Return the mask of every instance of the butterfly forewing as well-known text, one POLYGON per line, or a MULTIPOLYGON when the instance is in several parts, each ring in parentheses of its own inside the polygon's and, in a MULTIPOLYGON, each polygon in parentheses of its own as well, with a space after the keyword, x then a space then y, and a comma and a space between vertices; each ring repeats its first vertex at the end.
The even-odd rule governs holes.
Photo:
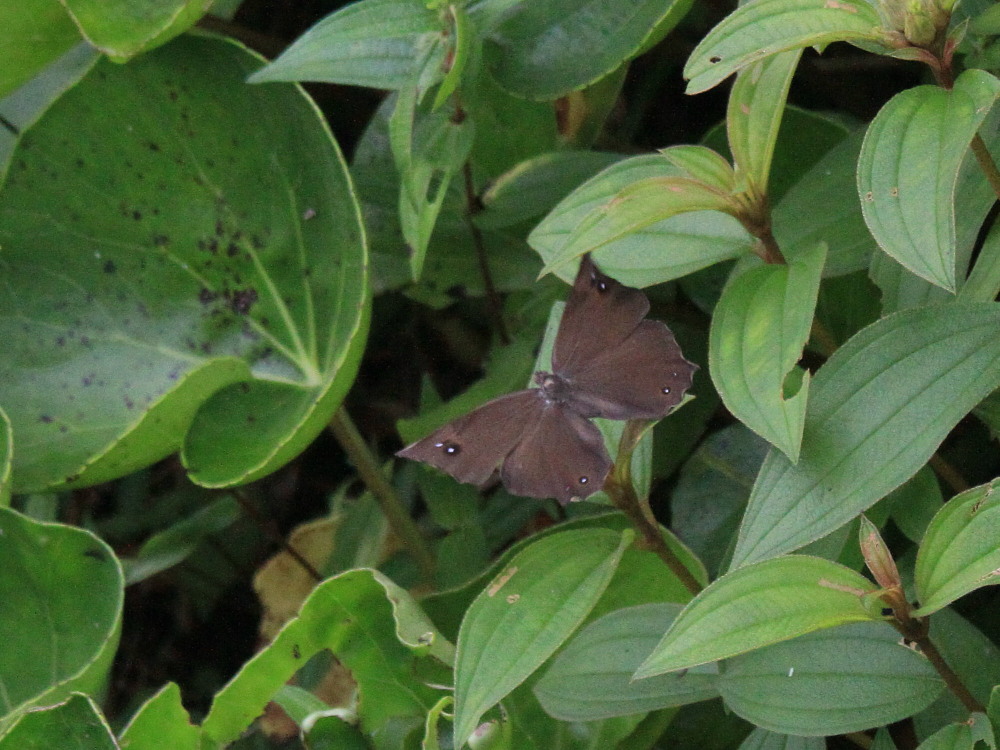
POLYGON ((649 301, 641 291, 623 285, 599 271, 588 255, 583 255, 571 294, 567 301, 553 349, 552 362, 553 370, 564 376, 570 376, 603 352, 615 348, 630 335, 649 310, 649 301))
POLYGON ((602 436, 596 426, 567 407, 556 403, 548 403, 537 421, 525 431, 522 439, 504 461, 501 471, 501 478, 505 487, 513 494, 541 498, 555 498, 564 504, 576 498, 583 499, 602 488, 611 466, 602 436))
POLYGON ((686 360, 668 327, 660 321, 644 320, 635 329, 632 334, 617 346, 601 352, 589 360, 569 378, 570 392, 567 405, 584 416, 621 420, 630 419, 660 419, 678 404, 691 385, 696 366, 686 360))
POLYGON ((460 482, 482 485, 489 479, 527 431, 539 422, 546 406, 537 388, 513 393, 490 401, 461 417, 446 424, 426 437, 399 451, 396 455, 427 463, 451 475, 460 482))

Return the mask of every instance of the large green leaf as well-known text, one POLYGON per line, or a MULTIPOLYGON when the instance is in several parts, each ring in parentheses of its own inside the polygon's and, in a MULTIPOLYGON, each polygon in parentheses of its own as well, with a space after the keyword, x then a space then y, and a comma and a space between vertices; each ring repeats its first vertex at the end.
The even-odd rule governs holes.
POLYGON ((736 417, 779 449, 794 463, 798 461, 809 388, 809 374, 805 373, 792 395, 786 396, 786 383, 796 366, 810 333, 826 252, 825 246, 820 245, 811 252, 800 254, 787 265, 766 265, 750 269, 730 280, 716 306, 711 326, 709 363, 713 380, 725 404, 736 417))
POLYGON ((718 695, 715 685, 719 668, 713 663, 688 670, 635 681, 631 679, 634 671, 656 645, 681 608, 678 604, 654 603, 617 610, 591 623, 568 643, 533 689, 548 714, 565 721, 589 721, 600 718, 633 714, 710 699, 718 695))
POLYGON ((486 63, 502 87, 519 96, 534 99, 554 99, 584 87, 611 73, 638 53, 652 36, 660 36, 681 19, 691 5, 691 0, 551 0, 547 2, 521 2, 491 32, 486 63))
POLYGON ((814 0, 757 0, 740 6, 707 34, 691 54, 685 66, 684 75, 689 81, 687 93, 696 93, 709 89, 743 67, 779 52, 811 46, 823 46, 835 41, 862 40, 878 42, 881 37, 879 16, 872 4, 864 0, 831 0, 821 3, 814 0))
MULTIPOLYGON (((421 51, 433 44, 433 37, 443 29, 436 13, 420 0, 362 0, 352 3, 321 20, 301 36, 274 61, 249 77, 252 83, 271 81, 320 81, 395 90, 411 83, 421 51)), ((438 56, 443 55, 443 48, 438 48, 438 56)))
POLYGON ((800 555, 794 555, 769 560, 728 573, 703 590, 679 615, 658 645, 634 674, 637 680, 726 658, 813 631, 846 623, 879 619, 870 610, 866 598, 876 587, 859 573, 828 560, 800 555))
POLYGON ((0 403, 9 413, 19 447, 13 477, 19 491, 65 484, 84 485, 124 475, 184 446, 183 459, 195 480, 212 487, 243 482, 268 473, 299 453, 323 427, 353 380, 366 334, 369 306, 365 247, 358 210, 341 155, 311 103, 293 86, 245 87, 243 80, 260 62, 232 43, 188 36, 124 66, 100 63, 22 138, 0 200, 0 337, 7 347, 0 369, 0 403))
POLYGON ((1000 385, 1000 306, 993 304, 952 304, 903 311, 878 321, 853 337, 830 358, 813 379, 798 465, 775 450, 769 454, 757 478, 733 558, 734 568, 793 550, 834 531, 913 475, 929 458, 951 428, 983 398, 1000 385))
POLYGON ((581 529, 560 532, 535 541, 514 558, 468 608, 458 638, 455 671, 455 729, 456 747, 464 744, 484 713, 525 680, 561 645, 588 614, 606 588, 632 535, 616 533, 605 529, 581 529))
POLYGON ((900 643, 898 633, 886 624, 872 622, 854 624, 813 633, 728 660, 717 683, 726 706, 747 720, 772 731, 795 735, 820 736, 858 731, 900 720, 922 710, 942 691, 943 683, 927 659, 900 643))
POLYGON ((123 572, 111 549, 90 532, 66 525, 36 522, 8 508, 0 508, 0 591, 4 592, 0 615, 0 675, 5 713, 15 708, 56 703, 75 691, 96 693, 104 683, 117 646, 124 595, 123 572))
POLYGON ((994 492, 1000 484, 1000 479, 966 491, 954 497, 940 509, 928 527, 919 549, 915 573, 915 580, 920 608, 914 616, 924 616, 944 607, 963 595, 981 587, 1000 583, 1000 493, 994 492))
POLYGON ((60 0, 85 37, 96 47, 113 59, 123 61, 141 52, 164 43, 182 33, 195 24, 211 5, 211 0, 147 0, 138 3, 131 0, 60 0))
POLYGON ((1000 79, 984 71, 970 70, 960 75, 951 90, 935 86, 919 86, 898 94, 882 109, 869 127, 859 158, 858 186, 865 218, 870 230, 884 251, 919 276, 949 291, 956 290, 956 229, 955 204, 959 173, 970 142, 1000 94, 1000 79), (924 158, 914 159, 912 154, 922 154, 924 158))

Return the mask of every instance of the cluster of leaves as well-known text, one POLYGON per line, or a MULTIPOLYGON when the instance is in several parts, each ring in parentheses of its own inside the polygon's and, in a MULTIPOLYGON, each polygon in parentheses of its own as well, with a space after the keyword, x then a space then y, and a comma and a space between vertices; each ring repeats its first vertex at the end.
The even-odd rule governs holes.
POLYGON ((0 309, 0 633, 0 750, 49 747, 214 748, 236 743, 272 700, 282 706, 308 748, 620 748, 683 747, 692 722, 724 726, 717 747, 818 747, 835 734, 869 747, 996 748, 1000 728, 1000 648, 951 605, 994 581, 1000 566, 1000 502, 995 479, 944 499, 933 470, 961 485, 941 450, 959 421, 974 414, 977 452, 1000 426, 1000 233, 992 209, 1000 193, 996 5, 926 0, 755 0, 737 8, 699 42, 684 67, 693 94, 735 75, 724 123, 702 141, 629 158, 588 150, 615 104, 629 61, 658 44, 690 11, 690 0, 361 0, 325 18, 269 65, 230 39, 188 31, 205 10, 203 2, 120 3, 36 1, 2 11, 11 48, 1 72, 0 309), (398 423, 405 441, 529 380, 533 348, 558 325, 549 303, 566 287, 533 281, 540 272, 569 278, 588 251, 608 274, 635 287, 671 282, 711 323, 674 326, 690 358, 708 365, 695 401, 638 439, 642 426, 603 425, 610 446, 623 445, 608 492, 569 510, 569 519, 510 544, 535 506, 496 492, 487 500, 420 466, 399 467, 392 483, 339 405, 355 379, 368 334, 372 295, 398 290, 429 308, 449 305, 451 288, 485 298, 497 334, 484 380, 446 404, 428 390, 420 416, 398 423), (112 731, 98 704, 121 631, 124 587, 181 562, 207 534, 230 527, 240 510, 228 495, 173 523, 124 561, 94 531, 38 518, 38 495, 122 478, 176 451, 193 483, 227 489, 269 475, 298 455, 329 424, 369 489, 308 532, 297 572, 318 568, 321 581, 256 580, 273 620, 268 644, 217 692, 205 714, 193 723, 173 682, 142 703, 124 728, 112 731), (785 105, 802 50, 840 41, 926 67, 935 82, 898 93, 861 128, 785 105), (316 108, 293 81, 325 81, 391 90, 347 165, 316 108), (670 530, 653 525, 647 502, 653 481, 675 473, 670 530), (307 676, 331 652, 351 687, 332 701, 307 676), (399 499, 419 493, 429 513, 417 526, 399 499), (735 423, 709 432, 720 399, 735 423), (436 591, 417 598, 402 587, 421 578, 436 591), (705 701, 718 698, 737 720, 721 721, 705 701), (280 588, 303 590, 280 607, 272 598, 280 588), (896 560, 879 530, 892 529, 896 560))

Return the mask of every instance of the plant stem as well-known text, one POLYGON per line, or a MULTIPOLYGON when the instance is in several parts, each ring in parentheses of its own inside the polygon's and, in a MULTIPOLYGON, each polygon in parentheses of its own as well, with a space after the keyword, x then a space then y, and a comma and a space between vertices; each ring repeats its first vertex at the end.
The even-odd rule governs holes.
POLYGON ((903 607, 898 609, 894 607, 892 625, 908 640, 914 642, 942 678, 948 688, 970 712, 980 712, 985 713, 986 709, 971 693, 958 676, 947 663, 929 636, 929 622, 926 617, 915 619, 910 616, 908 603, 903 599, 903 607))
POLYGON ((368 489, 376 499, 392 530, 416 562, 423 576, 429 584, 433 581, 435 562, 428 545, 416 524, 404 507, 394 489, 385 477, 378 463, 343 406, 341 406, 330 421, 331 430, 368 489))
POLYGON ((640 499, 635 491, 631 475, 631 459, 632 453, 640 438, 650 424, 641 420, 632 420, 627 423, 619 442, 618 461, 612 473, 605 482, 604 489, 610 497, 614 506, 624 513, 642 537, 644 546, 654 552, 694 596, 702 590, 702 586, 665 542, 663 535, 646 499, 640 499))
POLYGON ((323 576, 317 571, 311 563, 307 560, 290 544, 285 536, 276 532, 267 519, 262 517, 251 500, 241 488, 232 488, 229 492, 238 503, 247 515, 251 517, 261 530, 283 549, 282 550, 298 563, 315 581, 319 582, 323 580, 323 576))
POLYGON ((977 160, 981 169, 997 197, 1000 198, 1000 173, 985 143, 977 132, 973 137, 970 145, 973 153, 977 160))
POLYGON ((492 323, 502 344, 506 345, 510 343, 510 338, 503 319, 500 297, 494 285, 483 240, 482 233, 472 218, 480 209, 479 198, 475 192, 472 177, 470 162, 467 160, 463 166, 463 171, 466 206, 465 218, 472 238, 486 294, 488 309, 492 323))
POLYGON ((949 666, 928 636, 924 635, 923 637, 915 639, 915 643, 919 646, 921 650, 942 677, 950 690, 970 712, 986 712, 986 708, 974 697, 955 672, 949 666))

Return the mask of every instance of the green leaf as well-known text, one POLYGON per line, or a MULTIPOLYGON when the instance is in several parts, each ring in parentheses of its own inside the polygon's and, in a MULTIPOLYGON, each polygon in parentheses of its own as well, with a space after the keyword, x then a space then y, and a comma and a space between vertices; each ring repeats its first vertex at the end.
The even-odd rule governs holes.
POLYGON ((773 154, 784 112, 789 87, 802 51, 794 50, 770 57, 742 70, 737 76, 729 96, 726 118, 726 126, 735 169, 740 179, 747 179, 758 196, 766 196, 773 154))
POLYGON ((73 691, 97 693, 104 683, 118 644, 124 585, 121 568, 110 547, 88 531, 60 524, 36 522, 8 508, 0 508, 0 591, 4 592, 0 616, 0 682, 3 686, 5 712, 64 700, 73 691))
POLYGON ((128 0, 59 0, 90 44, 117 61, 122 62, 133 56, 165 43, 192 27, 206 11, 210 3, 205 0, 148 0, 139 4, 128 0))
POLYGON ((154 750, 168 746, 172 750, 199 750, 201 746, 201 730, 191 724, 189 715, 182 705, 180 690, 176 683, 170 682, 162 688, 139 708, 121 734, 121 744, 129 750, 154 750))
POLYGON ((547 714, 564 721, 585 721, 647 712, 670 706, 677 706, 717 697, 718 666, 713 663, 682 672, 661 675, 644 680, 631 681, 633 672, 661 639, 663 633, 682 608, 678 604, 653 603, 617 610, 591 623, 569 642, 535 686, 534 691, 547 714))
POLYGON ((93 699, 85 695, 75 694, 63 703, 23 714, 9 729, 0 736, 0 750, 50 750, 55 747, 61 750, 119 750, 111 730, 93 699))
POLYGON ((455 672, 456 715, 454 732, 457 747, 465 742, 483 714, 533 673, 567 638, 579 625, 603 593, 632 537, 631 532, 620 534, 605 529, 581 529, 554 534, 534 542, 516 556, 468 608, 458 636, 455 672))
POLYGON ((364 344, 370 307, 364 240, 356 203, 341 155, 312 103, 295 86, 246 87, 242 80, 260 61, 230 42, 186 36, 124 66, 100 62, 21 139, 14 169, 0 194, 0 268, 7 283, 0 294, 0 335, 7 352, 0 364, 0 402, 9 413, 19 446, 13 477, 19 492, 66 484, 81 486, 122 476, 183 447, 183 460, 193 478, 207 486, 231 485, 265 475, 297 455, 322 430, 354 378, 364 344))
POLYGON ((372 746, 360 729, 332 712, 328 715, 319 714, 309 718, 308 731, 303 731, 303 745, 310 750, 371 750, 372 746))
POLYGON ((887 496, 891 503, 891 517, 896 526, 913 542, 918 543, 923 537, 927 527, 944 502, 941 490, 936 476, 930 466, 924 466, 910 479, 887 496))
POLYGON ((983 241, 976 262, 965 283, 959 292, 959 299, 965 301, 993 301, 1000 293, 1000 225, 994 224, 983 241))
POLYGON ((969 70, 959 76, 952 90, 930 85, 912 88, 897 95, 885 105, 870 125, 861 152, 858 165, 858 189, 866 222, 883 250, 915 274, 949 291, 956 291, 956 230, 955 203, 959 172, 971 140, 1000 94, 1000 80, 983 70, 969 70), (925 154, 925 159, 908 158, 913 154, 925 154))
POLYGON ((965 491, 949 500, 938 512, 928 527, 919 548, 915 572, 915 581, 920 608, 913 614, 918 617, 924 616, 943 608, 962 596, 981 587, 1000 583, 1000 493, 994 494, 1000 480, 994 481, 965 491))
POLYGON ((621 159, 619 154, 590 151, 563 151, 548 153, 520 163, 493 181, 481 198, 484 210, 474 216, 476 225, 486 229, 503 228, 525 222, 545 214, 576 187, 596 173, 621 159))
POLYGON ((791 736, 777 733, 757 727, 739 747, 739 750, 825 750, 826 742, 824 738, 814 737, 791 736))
MULTIPOLYGON (((350 4, 324 18, 303 34, 274 61, 249 77, 250 84, 274 81, 319 81, 394 90, 411 85, 421 53, 427 50, 442 27, 437 13, 428 9, 422 0, 362 0, 350 4)), ((443 57, 443 47, 436 51, 437 58, 443 57)))
POLYGON ((767 452, 768 444, 741 424, 734 424, 707 436, 694 454, 684 465, 671 499, 671 527, 685 543, 689 545, 714 576, 722 567, 724 557, 732 548, 745 507, 761 464, 767 452))
POLYGON ((943 683, 925 657, 901 644, 896 630, 883 623, 859 623, 813 633, 728 660, 718 682, 726 706, 738 715, 766 729, 787 734, 811 736, 833 735, 859 731, 903 719, 923 709, 942 691, 943 683))
POLYGON ((784 455, 772 450, 759 473, 733 558, 734 568, 791 551, 838 528, 910 477, 926 462, 951 428, 1000 382, 1000 308, 996 304, 952 304, 904 311, 876 322, 852 338, 832 356, 813 379, 798 465, 790 462, 784 455))
POLYGON ((447 656, 448 646, 421 615, 407 594, 379 573, 369 570, 352 570, 324 582, 311 592, 297 618, 287 623, 273 642, 251 659, 217 696, 201 727, 205 735, 221 745, 236 740, 284 684, 313 655, 326 648, 349 669, 359 688, 358 717, 373 734, 400 717, 422 717, 437 699, 435 691, 425 685, 417 671, 428 666, 427 650, 447 656))
POLYGON ((684 69, 684 76, 689 82, 686 92, 692 94, 707 90, 737 71, 754 62, 784 51, 812 46, 820 47, 835 41, 863 40, 877 42, 881 39, 879 16, 874 7, 864 0, 757 0, 739 7, 709 32, 690 55, 684 69))
MULTIPOLYGON (((595 253, 595 259, 603 271, 625 284, 643 286, 680 277, 727 259, 738 257, 751 251, 751 238, 736 219, 726 214, 712 211, 678 215, 645 227, 642 231, 625 234, 595 253)), ((658 154, 629 158, 612 165, 579 187, 563 200, 537 225, 528 238, 529 243, 545 261, 547 267, 556 269, 563 279, 571 280, 576 266, 570 261, 586 250, 583 242, 571 246, 569 242, 586 217, 597 215, 620 191, 637 182, 656 177, 681 174, 679 170, 658 154)))
POLYGON ((146 579, 175 565, 187 558, 206 537, 223 531, 241 517, 239 505, 234 498, 226 496, 213 501, 189 516, 179 520, 166 529, 148 538, 134 557, 122 559, 127 585, 146 579))
POLYGON ((51 0, 23 0, 16 3, 5 3, 0 6, 0 28, 5 29, 0 39, 0 58, 5 62, 0 68, 0 98, 21 86, 81 41, 80 32, 61 5, 51 0))
POLYGON ((870 581, 854 571, 828 560, 798 555, 768 560, 730 572, 707 587, 681 613, 656 648, 635 673, 636 680, 729 657, 817 630, 851 622, 878 619, 866 606, 865 596, 876 589, 870 581))
POLYGON ((550 100, 585 87, 611 73, 637 54, 653 33, 661 35, 680 19, 691 5, 690 0, 553 0, 545 3, 518 3, 491 32, 487 48, 487 63, 493 76, 507 91, 524 98, 550 100))
POLYGON ((985 742, 988 747, 995 748, 996 742, 993 731, 985 714, 979 713, 972 713, 969 721, 952 724, 944 727, 925 740, 919 745, 918 750, 974 750, 980 740, 985 742))
POLYGON ((433 112, 419 106, 417 88, 401 89, 390 124, 393 152, 400 175, 399 211, 401 228, 409 247, 411 273, 414 280, 419 280, 433 231, 453 177, 461 171, 466 162, 473 144, 474 132, 473 121, 470 117, 457 122, 445 108, 433 112))
POLYGON ((626 186, 604 204, 599 206, 582 218, 579 224, 569 235, 554 257, 547 264, 542 273, 548 273, 574 259, 677 215, 710 210, 727 213, 735 210, 728 194, 720 191, 716 186, 685 176, 664 176, 644 179, 626 186))
POLYGON ((808 253, 802 253, 785 265, 765 265, 750 269, 730 280, 716 306, 711 325, 709 362, 712 378, 726 406, 737 418, 780 450, 794 463, 798 461, 809 388, 809 373, 803 376, 797 392, 786 397, 787 383, 809 337, 826 253, 825 245, 820 245, 808 253))
POLYGON ((828 151, 781 199, 775 207, 772 215, 774 235, 786 257, 790 259, 823 243, 828 244, 829 250, 824 276, 837 276, 868 268, 871 255, 877 247, 865 223, 859 203, 856 199, 856 164, 861 142, 861 133, 848 137, 828 151))
POLYGON ((877 731, 870 750, 897 750, 897 749, 888 731, 885 727, 881 727, 877 731))
POLYGON ((12 465, 13 435, 10 421, 5 412, 0 407, 0 508, 9 507, 11 496, 11 475, 12 465))

